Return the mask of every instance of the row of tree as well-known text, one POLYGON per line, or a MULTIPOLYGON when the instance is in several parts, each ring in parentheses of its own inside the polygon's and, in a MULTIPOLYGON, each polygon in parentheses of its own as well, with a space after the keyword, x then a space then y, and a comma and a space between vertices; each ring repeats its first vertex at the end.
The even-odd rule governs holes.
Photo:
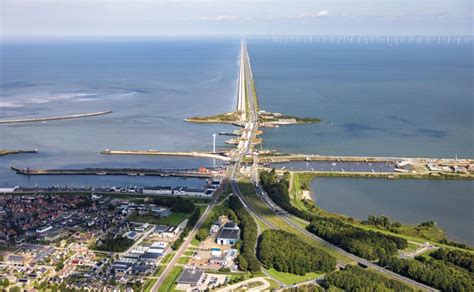
POLYGON ((419 282, 444 291, 474 291, 474 280, 471 274, 465 270, 456 266, 447 264, 441 261, 433 259, 428 260, 423 257, 418 257, 414 260, 403 259, 395 257, 388 257, 380 259, 379 264, 397 273, 419 282))
POLYGON ((189 218, 187 224, 181 233, 178 239, 173 243, 171 247, 173 250, 177 250, 181 245, 184 241, 184 238, 188 235, 190 231, 197 223, 201 215, 201 211, 199 208, 195 208, 193 212, 189 218))
POLYGON ((257 225, 253 218, 243 206, 239 199, 234 195, 229 198, 229 205, 237 217, 239 222, 239 226, 241 230, 241 234, 240 253, 237 259, 238 264, 240 270, 254 272, 260 271, 261 267, 261 263, 258 260, 255 254, 255 248, 258 234, 257 225))
POLYGON ((191 200, 182 198, 183 197, 157 197, 152 201, 157 205, 162 206, 170 208, 171 211, 179 213, 190 213, 194 211, 196 207, 194 203, 191 200))
POLYGON ((433 258, 445 262, 453 264, 470 272, 470 273, 474 273, 474 254, 458 250, 449 250, 444 248, 440 248, 429 255, 433 258))
POLYGON ((344 270, 331 272, 321 281, 321 286, 328 290, 332 288, 336 287, 345 291, 413 291, 412 288, 398 281, 390 279, 379 274, 357 266, 352 266, 348 265, 344 270))
POLYGON ((266 230, 260 236, 257 253, 258 258, 267 269, 273 268, 278 271, 301 275, 304 275, 310 272, 329 272, 335 270, 336 259, 325 251, 314 247, 299 239, 296 235, 280 230, 266 230))
POLYGON ((276 175, 275 168, 270 171, 264 171, 260 172, 260 181, 262 186, 267 194, 269 195, 273 202, 291 214, 301 218, 305 220, 310 221, 313 219, 313 215, 297 208, 292 205, 290 200, 289 193, 289 174, 287 171, 284 175, 280 180, 276 175))
POLYGON ((398 249, 404 249, 408 247, 408 244, 406 240, 402 238, 373 231, 367 230, 347 224, 336 218, 326 218, 320 217, 317 219, 313 220, 307 228, 310 232, 346 250, 351 253, 369 260, 375 260, 379 258, 397 254, 398 249))
POLYGON ((399 232, 398 228, 402 227, 401 223, 395 221, 391 221, 387 216, 381 216, 369 215, 367 219, 367 220, 362 221, 363 224, 376 226, 380 228, 388 230, 392 232, 397 233, 399 232))

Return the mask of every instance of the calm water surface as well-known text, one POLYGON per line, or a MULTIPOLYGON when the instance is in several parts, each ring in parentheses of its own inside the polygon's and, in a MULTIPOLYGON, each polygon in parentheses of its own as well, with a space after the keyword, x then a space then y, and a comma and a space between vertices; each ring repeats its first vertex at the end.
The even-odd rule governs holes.
POLYGON ((418 224, 425 221, 433 220, 446 230, 449 237, 472 245, 474 244, 474 198, 473 194, 474 186, 474 181, 412 180, 397 180, 354 178, 317 178, 312 183, 312 197, 320 207, 329 211, 346 215, 365 220, 369 214, 384 215, 400 222, 408 224, 418 224))
POLYGON ((306 125, 266 129, 263 138, 264 146, 287 152, 339 155, 431 157, 474 157, 473 115, 474 103, 474 61, 472 44, 463 46, 449 45, 403 45, 395 46, 381 45, 333 44, 273 43, 269 41, 249 40, 248 47, 262 109, 302 116, 322 118, 323 123, 318 125, 306 125))
MULTIPOLYGON (((105 156, 98 153, 105 149, 155 149, 167 151, 192 150, 212 150, 212 132, 233 130, 229 126, 185 123, 183 119, 190 116, 215 114, 233 110, 235 106, 236 82, 238 68, 239 40, 226 40, 160 39, 162 40, 99 42, 39 43, 1 43, 0 102, 0 118, 50 116, 111 110, 112 114, 90 118, 82 119, 0 126, 0 149, 38 149, 41 154, 0 157, 0 186, 17 184, 24 185, 39 184, 100 185, 113 182, 127 184, 140 180, 142 184, 173 184, 176 180, 165 178, 144 179, 81 177, 27 177, 18 176, 8 169, 10 165, 35 168, 55 168, 101 166, 132 167, 185 167, 212 166, 217 163, 211 159, 187 159, 141 156, 105 156)), ((218 147, 224 148, 224 138, 218 136, 218 147)))

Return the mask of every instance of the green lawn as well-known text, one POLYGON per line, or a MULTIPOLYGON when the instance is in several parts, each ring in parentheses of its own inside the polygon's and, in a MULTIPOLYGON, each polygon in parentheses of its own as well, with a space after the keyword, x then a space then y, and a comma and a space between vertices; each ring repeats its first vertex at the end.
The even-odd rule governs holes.
POLYGON ((163 259, 162 258, 161 264, 168 264, 171 260, 174 255, 174 253, 168 253, 170 254, 166 254, 163 259))
POLYGON ((317 277, 321 276, 321 274, 315 273, 309 273, 303 276, 293 274, 289 273, 279 272, 272 268, 268 270, 268 273, 275 278, 284 283, 288 285, 291 285, 297 283, 306 281, 317 278, 317 277))
POLYGON ((158 267, 154 273, 153 276, 156 277, 160 276, 164 270, 165 268, 165 266, 158 266, 158 267))
POLYGON ((128 217, 128 220, 132 222, 148 223, 160 225, 170 225, 175 226, 179 225, 182 221, 190 217, 191 214, 185 213, 174 213, 174 212, 168 217, 161 217, 148 213, 150 214, 143 215, 133 214, 128 217))
POLYGON ((270 278, 266 278, 266 279, 270 284, 270 291, 274 289, 278 289, 280 286, 280 284, 274 280, 270 278))
POLYGON ((178 259, 177 263, 179 264, 183 264, 183 265, 187 263, 189 261, 189 257, 182 257, 178 259))
POLYGON ((143 290, 143 291, 147 292, 150 291, 157 280, 155 279, 149 279, 144 283, 143 290))
POLYGON ((172 290, 172 287, 177 279, 181 273, 183 269, 183 267, 177 266, 172 269, 172 270, 161 286, 158 291, 161 292, 166 292, 172 290))
POLYGON ((194 252, 195 251, 189 250, 188 250, 184 252, 184 255, 187 256, 192 256, 194 252))

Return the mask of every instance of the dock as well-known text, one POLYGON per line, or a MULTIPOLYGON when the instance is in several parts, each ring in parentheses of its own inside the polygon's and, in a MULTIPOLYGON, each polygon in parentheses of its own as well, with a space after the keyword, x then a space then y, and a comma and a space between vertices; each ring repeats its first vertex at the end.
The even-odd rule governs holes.
POLYGON ((18 174, 30 176, 31 175, 95 175, 99 176, 112 175, 141 176, 179 177, 196 178, 210 178, 214 176, 219 172, 218 169, 154 169, 132 168, 93 168, 71 169, 35 169, 25 168, 21 169, 16 167, 11 166, 10 168, 18 174))
POLYGON ((150 155, 173 156, 196 157, 212 158, 226 161, 230 161, 230 157, 227 156, 226 153, 220 152, 222 153, 202 152, 195 151, 187 152, 173 152, 154 150, 107 150, 102 151, 99 153, 106 155, 150 155))

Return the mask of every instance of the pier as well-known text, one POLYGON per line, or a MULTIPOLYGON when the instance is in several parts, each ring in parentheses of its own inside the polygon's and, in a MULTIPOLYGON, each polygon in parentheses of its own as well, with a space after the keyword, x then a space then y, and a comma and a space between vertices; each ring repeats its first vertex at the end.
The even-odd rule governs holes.
POLYGON ((211 158, 225 161, 229 161, 231 159, 224 153, 200 152, 196 151, 184 152, 171 152, 155 150, 107 150, 102 151, 99 153, 106 155, 150 155, 173 156, 197 157, 211 158))
POLYGON ((19 154, 34 154, 38 153, 38 150, 34 149, 36 150, 0 150, 0 156, 6 155, 19 154))
POLYGON ((132 168, 93 168, 71 169, 34 169, 26 168, 22 169, 11 166, 10 168, 18 174, 25 175, 96 175, 100 176, 111 175, 143 176, 177 177, 194 178, 212 178, 220 173, 220 169, 213 168, 211 169, 204 168, 194 169, 154 169, 132 168))
POLYGON ((99 111, 101 112, 86 113, 82 114, 68 115, 60 116, 32 118, 16 119, 0 120, 0 124, 8 124, 23 123, 42 122, 58 120, 62 120, 73 119, 90 117, 104 115, 112 113, 112 111, 99 111))

